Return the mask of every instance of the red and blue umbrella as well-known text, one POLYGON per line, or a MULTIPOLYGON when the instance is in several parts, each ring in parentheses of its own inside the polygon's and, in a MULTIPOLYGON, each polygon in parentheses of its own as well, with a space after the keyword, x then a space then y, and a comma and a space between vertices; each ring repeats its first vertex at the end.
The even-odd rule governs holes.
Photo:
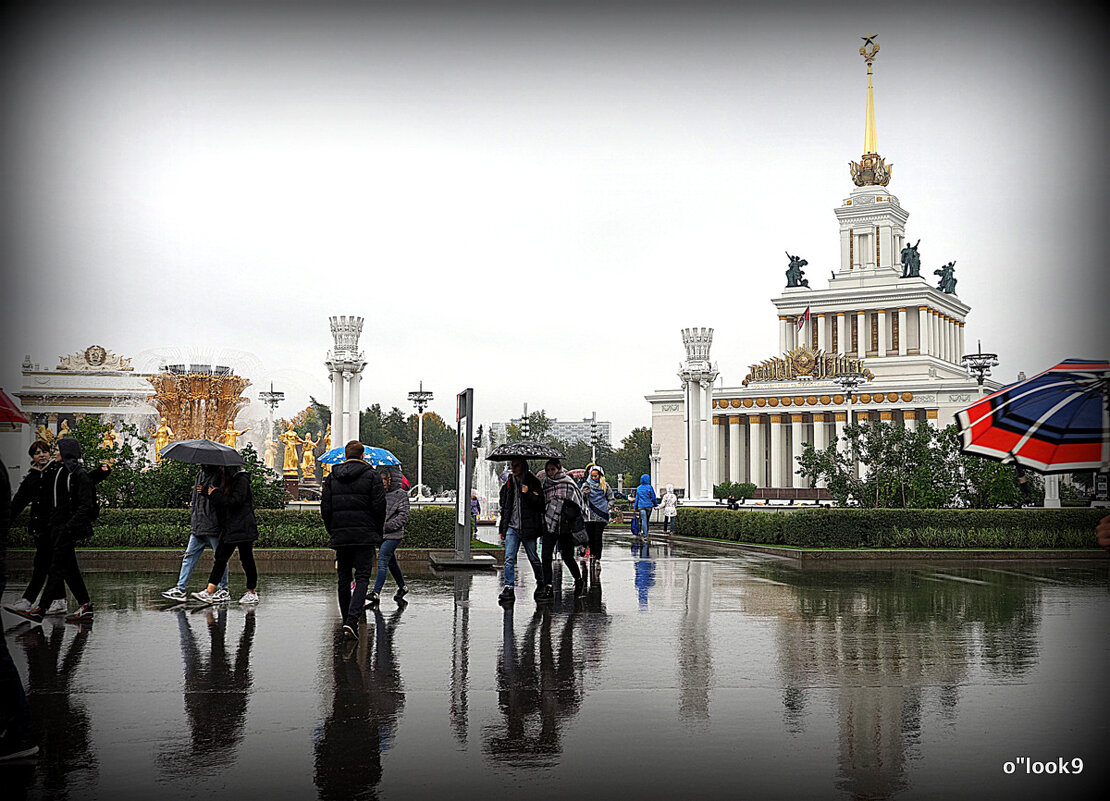
POLYGON ((1110 465, 1110 361, 1068 359, 1032 378, 1007 386, 977 401, 955 415, 961 431, 963 451, 1023 466, 1041 473, 1066 473, 1093 470, 1106 470, 1110 465))

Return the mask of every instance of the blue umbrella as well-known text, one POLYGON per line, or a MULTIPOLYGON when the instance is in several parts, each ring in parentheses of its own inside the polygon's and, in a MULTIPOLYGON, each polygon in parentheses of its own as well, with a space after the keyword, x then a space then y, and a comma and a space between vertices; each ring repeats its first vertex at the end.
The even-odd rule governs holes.
MULTIPOLYGON (((364 446, 364 452, 363 459, 373 466, 390 465, 400 465, 400 461, 389 451, 383 448, 364 446)), ((337 446, 318 457, 316 461, 326 464, 338 464, 346 461, 345 446, 337 446)))

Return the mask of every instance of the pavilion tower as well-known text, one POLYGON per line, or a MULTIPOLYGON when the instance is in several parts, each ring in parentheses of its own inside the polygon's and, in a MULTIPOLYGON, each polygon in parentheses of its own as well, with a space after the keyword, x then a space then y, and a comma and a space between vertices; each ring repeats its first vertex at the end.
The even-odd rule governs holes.
POLYGON ((689 328, 681 330, 686 353, 686 360, 680 367, 678 375, 683 384, 684 398, 684 419, 686 430, 686 495, 688 499, 708 500, 712 498, 713 481, 717 474, 715 441, 711 436, 713 385, 719 373, 716 364, 710 361, 709 354, 714 332, 714 328, 689 328))
POLYGON ((358 341, 365 318, 352 316, 334 316, 329 319, 335 347, 328 353, 326 362, 332 387, 332 446, 341 446, 352 440, 359 440, 360 386, 361 374, 366 365, 363 352, 358 351, 358 341))

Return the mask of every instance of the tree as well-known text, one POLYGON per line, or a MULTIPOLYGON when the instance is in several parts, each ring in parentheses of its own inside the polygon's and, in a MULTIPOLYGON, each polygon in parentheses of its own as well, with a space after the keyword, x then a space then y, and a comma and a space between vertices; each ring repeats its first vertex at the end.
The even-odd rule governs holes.
POLYGON ((650 463, 652 432, 650 428, 640 427, 632 430, 627 436, 622 439, 621 448, 612 455, 618 472, 627 475, 629 486, 634 486, 639 483, 639 475, 650 474, 650 463))

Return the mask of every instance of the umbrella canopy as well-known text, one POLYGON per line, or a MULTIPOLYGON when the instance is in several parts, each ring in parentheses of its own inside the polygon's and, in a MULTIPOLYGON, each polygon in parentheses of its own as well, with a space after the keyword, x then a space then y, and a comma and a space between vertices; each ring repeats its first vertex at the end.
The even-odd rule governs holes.
MULTIPOLYGON (((401 465, 400 461, 389 451, 383 448, 364 446, 364 460, 373 466, 390 465, 401 465)), ((338 464, 346 461, 345 446, 338 446, 317 457, 316 461, 326 464, 338 464)))
POLYGON ((1110 459, 1110 362, 1068 359, 1032 378, 1006 387, 979 400, 956 414, 961 433, 963 451, 1020 465, 1042 473, 1064 473, 1109 468, 1110 459))
POLYGON ((527 441, 515 441, 496 446, 486 458, 492 461, 505 461, 513 458, 534 459, 562 459, 564 455, 554 448, 539 442, 527 441))
POLYGON ((28 423, 30 422, 22 413, 11 398, 0 389, 0 423, 28 423))
POLYGON ((237 450, 221 443, 203 439, 172 442, 161 450, 161 457, 189 463, 219 466, 238 466, 244 463, 243 458, 237 450))
POLYGON ((576 468, 578 469, 568 470, 567 473, 570 477, 578 481, 584 480, 586 477, 586 468, 576 468))

